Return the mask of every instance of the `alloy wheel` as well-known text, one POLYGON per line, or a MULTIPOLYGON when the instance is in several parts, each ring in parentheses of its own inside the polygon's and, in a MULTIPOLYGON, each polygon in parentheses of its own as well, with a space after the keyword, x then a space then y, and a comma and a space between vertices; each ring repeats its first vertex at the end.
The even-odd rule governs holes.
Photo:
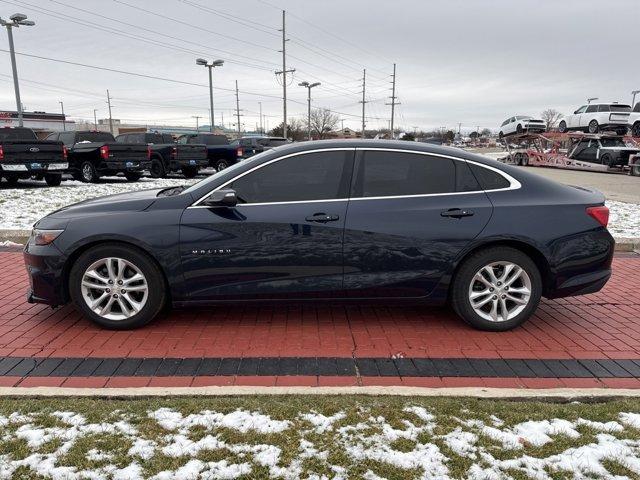
POLYGON ((216 170, 219 172, 227 168, 228 166, 226 162, 225 161, 221 161, 216 164, 216 170))
POLYGON ((139 313, 147 302, 149 291, 147 280, 142 271, 130 261, 115 257, 108 257, 93 262, 85 271, 82 277, 81 290, 84 301, 93 312, 106 319, 113 320, 125 320, 139 313))
POLYGON ((490 263, 479 269, 473 277, 468 290, 468 297, 471 305, 476 314, 486 320, 494 322, 504 322, 513 319, 525 309, 531 297, 532 283, 530 277, 524 269, 515 263, 504 261, 490 263))
POLYGON ((83 178, 87 181, 91 181, 93 178, 93 174, 91 165, 87 163, 85 163, 82 168, 82 172, 83 178))

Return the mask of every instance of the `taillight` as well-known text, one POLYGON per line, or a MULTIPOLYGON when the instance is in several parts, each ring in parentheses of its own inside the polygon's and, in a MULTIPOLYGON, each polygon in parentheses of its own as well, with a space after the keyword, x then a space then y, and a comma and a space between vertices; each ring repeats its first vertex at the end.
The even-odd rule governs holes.
POLYGON ((177 147, 172 147, 171 155, 173 159, 177 158, 177 147))
POLYGON ((4 146, 0 145, 0 161, 4 160, 4 154, 3 147, 4 146))
POLYGON ((594 207, 588 207, 586 210, 587 214, 593 218, 600 224, 604 227, 607 227, 609 218, 609 208, 605 206, 596 206, 594 207))
POLYGON ((237 157, 242 157, 243 155, 243 149, 241 148, 237 148, 237 157))
POLYGON ((63 145, 63 159, 66 160, 68 159, 68 149, 67 147, 63 145))
POLYGON ((100 155, 102 159, 107 160, 109 157, 109 147, 105 145, 105 146, 100 147, 100 155))
POLYGON ((152 149, 150 146, 147 146, 147 159, 149 160, 151 159, 152 149))

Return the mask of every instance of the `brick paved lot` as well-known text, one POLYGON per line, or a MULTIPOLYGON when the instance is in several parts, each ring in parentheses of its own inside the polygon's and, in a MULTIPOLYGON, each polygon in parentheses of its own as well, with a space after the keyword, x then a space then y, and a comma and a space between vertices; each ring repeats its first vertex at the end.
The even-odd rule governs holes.
POLYGON ((604 290, 594 295, 542 302, 533 320, 513 332, 489 333, 472 330, 445 308, 330 305, 225 306, 205 309, 173 310, 142 329, 123 332, 102 330, 81 317, 70 305, 57 309, 25 303, 28 281, 19 252, 0 252, 0 385, 133 386, 176 386, 229 384, 288 385, 379 385, 552 387, 557 386, 640 386, 640 294, 640 255, 616 256, 613 277, 604 290))

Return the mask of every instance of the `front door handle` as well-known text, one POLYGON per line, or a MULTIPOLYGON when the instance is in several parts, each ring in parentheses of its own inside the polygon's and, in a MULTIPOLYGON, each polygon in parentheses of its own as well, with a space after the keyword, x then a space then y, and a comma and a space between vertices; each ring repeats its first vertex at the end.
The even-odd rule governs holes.
POLYGON ((339 220, 339 216, 337 215, 328 214, 324 213, 316 213, 314 214, 306 217, 306 221, 311 222, 321 223, 325 223, 339 220))
POLYGON ((441 217, 460 218, 464 217, 473 216, 474 212, 470 210, 457 208, 453 208, 451 209, 445 210, 440 213, 441 217))

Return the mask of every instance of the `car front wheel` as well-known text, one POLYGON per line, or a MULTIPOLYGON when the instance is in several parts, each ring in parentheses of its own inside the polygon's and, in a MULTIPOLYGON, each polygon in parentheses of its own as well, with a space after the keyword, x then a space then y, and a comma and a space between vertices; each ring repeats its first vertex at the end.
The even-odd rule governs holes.
POLYGON ((72 267, 69 278, 69 289, 73 302, 82 313, 94 322, 106 328, 122 330, 139 327, 151 321, 160 311, 164 305, 166 298, 165 283, 159 267, 148 255, 134 248, 116 244, 104 244, 89 249, 77 259, 72 267))
POLYGON ((559 123, 558 130, 560 133, 564 133, 567 132, 567 125, 565 121, 564 120, 559 123))
POLYGON ((504 331, 512 329, 522 324, 533 314, 539 303, 542 291, 542 283, 540 273, 534 262, 524 252, 508 247, 495 247, 482 250, 473 254, 462 264, 454 279, 451 297, 451 302, 454 309, 461 318, 475 328, 488 331, 504 331))

